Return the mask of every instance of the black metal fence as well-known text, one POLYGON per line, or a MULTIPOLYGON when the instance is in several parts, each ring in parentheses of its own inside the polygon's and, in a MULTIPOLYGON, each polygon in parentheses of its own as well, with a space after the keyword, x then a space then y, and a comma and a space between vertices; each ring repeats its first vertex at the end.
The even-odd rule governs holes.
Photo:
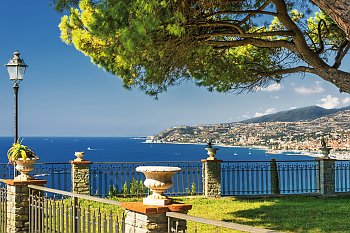
POLYGON ((318 161, 282 161, 274 163, 270 161, 253 161, 224 161, 221 166, 222 192, 222 196, 239 195, 260 195, 283 194, 292 194, 315 193, 319 192, 318 182, 319 176, 319 166, 318 161))
POLYGON ((308 194, 317 193, 320 191, 319 186, 319 161, 289 161, 287 162, 277 162, 277 166, 279 178, 279 182, 280 194, 308 194))
POLYGON ((180 167, 182 170, 174 175, 173 180, 173 186, 167 191, 166 195, 195 195, 203 193, 202 186, 202 167, 201 162, 186 161, 188 162, 147 162, 141 163, 131 162, 127 163, 123 162, 93 163, 90 168, 90 194, 102 197, 109 196, 121 196, 140 195, 144 195, 149 191, 143 186, 143 182, 145 179, 144 174, 136 171, 136 167, 141 166, 171 166, 180 167))
POLYGON ((0 163, 0 179, 10 179, 14 177, 14 169, 12 164, 0 163))
POLYGON ((124 217, 123 210, 119 207, 120 203, 116 201, 89 196, 53 189, 33 185, 29 185, 29 233, 56 232, 75 233, 108 232, 113 233, 124 232, 124 217))
POLYGON ((37 163, 39 164, 35 164, 32 174, 36 179, 42 179, 47 180, 47 187, 66 191, 70 191, 71 189, 71 165, 68 163, 37 163))
MULTIPOLYGON (((224 161, 221 165, 221 188, 223 196, 246 195, 267 195, 276 194, 276 187, 279 194, 310 194, 319 193, 319 161, 280 161, 276 162, 276 167, 271 168, 271 161, 224 161)), ((186 162, 142 162, 136 163, 114 162, 92 163, 90 169, 90 194, 102 197, 108 196, 112 190, 114 195, 118 195, 127 196, 136 194, 143 195, 148 191, 141 185, 145 178, 143 174, 135 171, 136 166, 147 166, 152 165, 181 167, 182 171, 173 176, 173 180, 174 186, 168 190, 168 195, 198 195, 203 193, 202 172, 202 163, 195 161, 188 161, 186 162)), ((66 191, 71 191, 71 165, 68 163, 36 163, 32 174, 35 178, 48 180, 47 187, 66 191)), ((350 161, 335 161, 335 192, 350 192, 350 161)), ((13 165, 2 163, 0 166, 0 179, 9 179, 13 178, 13 165)))
POLYGON ((270 162, 254 162, 256 163, 246 162, 227 161, 222 163, 221 168, 221 177, 222 183, 221 187, 222 191, 222 195, 228 196, 233 195, 240 195, 269 194, 271 189, 270 180, 270 162))
MULTIPOLYGON (((34 169, 30 174, 37 179, 42 179, 47 180, 47 187, 53 188, 66 191, 71 191, 71 165, 68 163, 37 163, 34 165, 34 169)), ((0 179, 14 179, 14 169, 12 164, 0 163, 0 179)))
POLYGON ((335 166, 335 191, 338 192, 350 192, 350 161, 336 161, 335 166))

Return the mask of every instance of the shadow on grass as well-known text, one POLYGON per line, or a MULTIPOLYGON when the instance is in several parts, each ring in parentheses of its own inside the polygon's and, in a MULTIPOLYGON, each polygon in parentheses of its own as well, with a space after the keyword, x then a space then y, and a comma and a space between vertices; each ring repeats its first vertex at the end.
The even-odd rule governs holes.
MULTIPOLYGON (((259 208, 253 209, 240 210, 233 212, 229 212, 223 220, 228 222, 232 222, 282 231, 289 232, 321 233, 336 232, 350 232, 350 197, 335 198, 305 197, 287 197, 289 198, 270 199, 268 200, 269 204, 262 204, 259 208)), ((251 202, 260 202, 264 200, 249 200, 251 202)), ((249 201, 243 199, 239 201, 249 201)))

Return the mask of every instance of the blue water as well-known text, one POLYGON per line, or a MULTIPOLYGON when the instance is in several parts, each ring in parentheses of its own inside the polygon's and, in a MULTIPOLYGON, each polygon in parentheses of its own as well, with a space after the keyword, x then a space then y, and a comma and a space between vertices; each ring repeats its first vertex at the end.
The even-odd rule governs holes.
MULTIPOLYGON (((85 151, 85 159, 95 162, 133 162, 156 161, 199 161, 207 157, 205 149, 205 145, 171 144, 143 143, 145 139, 140 139, 116 137, 110 137, 106 138, 98 137, 25 137, 22 143, 33 148, 40 158, 40 162, 67 162, 75 158, 74 151, 85 151)), ((314 158, 303 156, 288 156, 287 153, 279 154, 266 154, 264 150, 244 148, 220 147, 216 157, 225 161, 268 161, 274 158, 279 161, 284 160, 314 160, 314 158)), ((13 138, 7 137, 0 137, 0 163, 7 163, 6 153, 13 141, 13 138)))

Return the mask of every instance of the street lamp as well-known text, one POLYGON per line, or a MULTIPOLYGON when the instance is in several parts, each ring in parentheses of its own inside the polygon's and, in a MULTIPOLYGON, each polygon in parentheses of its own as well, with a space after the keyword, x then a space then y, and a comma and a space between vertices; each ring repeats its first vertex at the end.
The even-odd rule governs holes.
POLYGON ((13 88, 14 90, 14 100, 15 104, 14 109, 15 130, 14 139, 14 143, 16 143, 18 139, 18 96, 19 82, 23 80, 23 77, 27 67, 28 67, 20 57, 20 53, 16 50, 13 54, 13 58, 9 60, 9 61, 6 65, 10 78, 11 82, 12 80, 14 84, 13 88))

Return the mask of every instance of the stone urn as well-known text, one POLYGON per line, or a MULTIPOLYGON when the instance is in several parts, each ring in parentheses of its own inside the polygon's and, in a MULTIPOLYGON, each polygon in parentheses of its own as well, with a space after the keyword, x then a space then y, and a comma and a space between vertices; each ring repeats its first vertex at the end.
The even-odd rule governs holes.
POLYGON ((34 169, 34 165, 37 159, 38 158, 28 158, 25 160, 24 160, 21 158, 20 158, 15 161, 15 169, 19 171, 21 173, 13 179, 16 180, 21 181, 25 181, 33 179, 33 177, 29 176, 29 173, 34 169))
POLYGON ((78 161, 79 162, 84 160, 83 157, 85 155, 84 152, 75 152, 75 156, 78 158, 74 159, 74 161, 78 161))
POLYGON ((215 156, 218 149, 219 151, 219 148, 218 148, 205 148, 206 151, 207 149, 207 154, 210 156, 206 159, 209 160, 216 160, 215 156))
POLYGON ((330 150, 333 148, 329 147, 321 147, 323 148, 319 148, 321 152, 322 156, 323 154, 323 159, 329 159, 330 157, 329 158, 330 150))
POLYGON ((173 185, 172 180, 172 176, 177 172, 181 171, 181 168, 177 167, 159 166, 140 166, 136 168, 136 172, 142 172, 147 177, 143 184, 151 190, 152 194, 143 199, 143 204, 148 205, 153 205, 162 206, 166 205, 171 204, 171 199, 164 195, 164 192, 173 185))

